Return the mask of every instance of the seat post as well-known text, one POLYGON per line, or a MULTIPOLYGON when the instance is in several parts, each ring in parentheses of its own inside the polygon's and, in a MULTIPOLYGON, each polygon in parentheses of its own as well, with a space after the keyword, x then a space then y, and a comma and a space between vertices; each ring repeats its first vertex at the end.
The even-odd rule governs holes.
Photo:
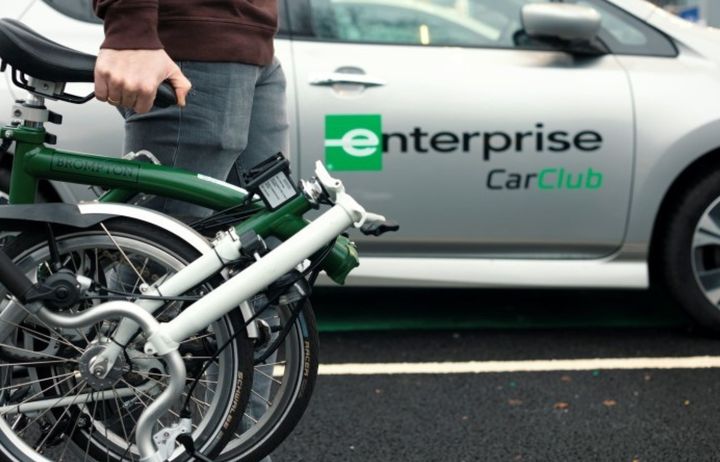
POLYGON ((38 179, 25 171, 26 154, 46 143, 54 144, 55 136, 47 133, 44 126, 45 122, 58 123, 62 122, 62 117, 48 110, 45 105, 46 96, 50 98, 59 86, 61 94, 64 89, 64 84, 59 85, 28 77, 28 83, 32 88, 38 91, 29 91, 27 99, 15 101, 12 112, 12 126, 17 128, 5 132, 5 136, 14 139, 16 143, 13 161, 13 167, 11 171, 9 200, 10 204, 31 203, 35 201, 38 183, 38 179), (21 132, 30 137, 20 136, 21 132))
POLYGON ((29 85, 33 90, 28 92, 28 99, 16 101, 13 107, 13 125, 18 125, 23 124, 26 128, 40 129, 44 129, 44 123, 47 122, 58 124, 62 123, 62 116, 47 109, 45 105, 45 97, 54 98, 64 93, 65 84, 49 82, 33 78, 29 78, 29 85))
POLYGON ((25 126, 31 128, 44 128, 44 123, 47 119, 47 113, 48 111, 45 106, 45 98, 41 96, 28 92, 28 98, 22 104, 24 109, 21 115, 25 126))
MULTIPOLYGON (((13 118, 15 123, 20 122, 25 126, 31 128, 44 128, 44 122, 48 121, 49 112, 45 106, 45 96, 35 92, 28 91, 28 96, 26 100, 17 101, 13 108, 13 118)), ((30 77, 28 83, 32 88, 52 91, 50 83, 41 81, 37 79, 30 77)))

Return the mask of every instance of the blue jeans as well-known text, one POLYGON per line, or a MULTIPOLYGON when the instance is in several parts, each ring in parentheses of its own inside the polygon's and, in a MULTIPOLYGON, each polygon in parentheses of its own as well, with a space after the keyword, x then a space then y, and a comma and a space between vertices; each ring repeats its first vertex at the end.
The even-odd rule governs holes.
MULTIPOLYGON (((289 148, 288 127, 285 96, 286 80, 279 62, 275 59, 272 64, 264 67, 234 63, 178 62, 180 67, 193 86, 184 109, 174 106, 167 108, 155 108, 145 115, 126 110, 125 152, 146 149, 153 153, 163 165, 181 168, 222 180, 239 177, 238 173, 254 166, 280 151, 287 155, 289 148)), ((170 199, 155 198, 146 205, 174 216, 204 217, 211 213, 207 209, 170 199)))
MULTIPOLYGON (((280 151, 287 155, 289 148, 288 126, 285 100, 286 80, 280 63, 275 59, 272 64, 264 67, 234 63, 179 62, 180 67, 193 86, 187 99, 187 107, 154 108, 147 114, 138 114, 125 109, 125 152, 147 150, 154 154, 163 165, 177 167, 223 180, 229 177, 239 179, 241 173, 280 151)), ((209 215, 211 211, 202 207, 170 199, 156 197, 141 204, 179 218, 202 217, 209 215)), ((259 396, 268 396, 271 384, 269 379, 257 373, 253 381, 253 390, 259 395, 252 394, 247 413, 256 418, 262 416, 268 405, 259 396)), ((237 430, 241 433, 250 424, 244 418, 243 427, 237 430)))

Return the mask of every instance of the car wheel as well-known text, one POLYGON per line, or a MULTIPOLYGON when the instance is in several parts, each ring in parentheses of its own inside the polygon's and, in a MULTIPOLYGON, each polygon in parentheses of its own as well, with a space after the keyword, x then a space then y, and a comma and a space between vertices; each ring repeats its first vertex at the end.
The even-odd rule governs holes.
POLYGON ((687 312, 702 326, 720 332, 720 170, 716 170, 702 178, 692 187, 686 190, 675 204, 663 229, 659 234, 662 241, 660 259, 662 276, 666 287, 687 312))

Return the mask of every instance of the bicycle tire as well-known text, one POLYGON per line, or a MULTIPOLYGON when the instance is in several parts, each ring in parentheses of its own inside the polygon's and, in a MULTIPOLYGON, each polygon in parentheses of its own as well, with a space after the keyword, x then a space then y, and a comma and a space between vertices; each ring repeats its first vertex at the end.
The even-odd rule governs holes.
MULTIPOLYGON (((216 390, 211 391, 211 380, 207 378, 204 393, 212 398, 207 409, 209 413, 197 420, 198 411, 193 416, 197 426, 194 432, 198 450, 209 457, 215 457, 232 437, 241 415, 238 409, 244 409, 250 394, 249 382, 252 376, 252 347, 238 309, 233 311, 211 325, 201 342, 199 335, 190 341, 190 348, 199 342, 211 350, 212 344, 234 337, 230 347, 219 355, 215 385, 216 390)), ((93 266, 93 258, 98 269, 100 259, 127 258, 129 264, 135 252, 141 257, 146 257, 144 272, 152 255, 161 271, 164 265, 175 271, 198 257, 197 250, 175 236, 160 228, 128 218, 114 218, 104 222, 102 227, 81 230, 62 228, 54 231, 63 258, 77 266, 74 259, 89 249, 96 250, 95 256, 82 264, 93 266), (118 245, 122 246, 126 257, 117 256, 112 247, 118 245)), ((87 417, 88 412, 75 416, 75 424, 66 439, 63 452, 60 456, 61 461, 69 449, 69 460, 88 460, 119 461, 140 459, 129 444, 122 453, 119 445, 111 445, 109 425, 105 426, 104 440, 98 431, 100 415, 96 418, 97 402, 90 401, 94 408, 91 418, 91 426, 76 432, 79 416, 87 417), (86 442, 84 451, 79 447, 86 442), (77 458, 84 453, 83 459, 77 458)), ((37 233, 24 233, 17 237, 5 251, 25 270, 38 277, 38 272, 48 255, 45 236, 37 233)), ((0 459, 13 462, 26 462, 51 459, 33 450, 30 444, 12 430, 5 417, 0 417, 0 459)), ((126 400, 115 401, 120 419, 114 426, 122 426, 123 435, 118 440, 132 440, 132 430, 128 433, 124 423, 126 413, 132 416, 132 411, 125 412, 125 404, 134 400, 144 404, 143 396, 136 392, 136 397, 126 400)), ((152 363, 150 359, 138 357, 128 362, 151 363, 154 368, 137 374, 149 384, 151 379, 161 382, 162 363, 152 363)), ((69 415, 83 411, 80 406, 69 403, 62 415, 54 409, 45 418, 56 421, 52 433, 62 423, 68 409, 72 409, 69 415)), ((15 392, 5 386, 13 367, 3 367, 3 380, 0 389, 0 403, 6 404, 15 392)), ((177 447, 171 461, 187 460, 188 456, 177 447)), ((32 376, 42 384, 49 382, 45 371, 32 376)), ((186 356, 186 365, 195 365, 201 358, 186 356)), ((18 338, 38 336, 38 329, 32 335, 27 329, 18 338)), ((53 337, 49 328, 44 342, 50 344, 53 337)), ((99 279, 110 265, 97 270, 99 279)), ((50 370, 47 366, 30 367, 25 369, 50 370)), ((123 375, 122 379, 131 389, 130 379, 123 375)), ((102 404, 104 412, 112 411, 109 405, 102 404)), ((88 335, 78 331, 79 336, 89 341, 88 335)), ((61 387, 55 383, 53 390, 61 387)))
MULTIPOLYGON (((286 340, 279 348, 286 348, 286 355, 291 355, 295 360, 291 366, 291 370, 281 394, 272 395, 272 412, 263 415, 245 431, 241 428, 225 450, 216 458, 216 462, 256 462, 261 460, 272 452, 291 432, 299 422, 309 403, 316 383, 319 359, 319 339, 316 318, 309 300, 304 299, 300 311, 286 340)), ((281 306, 283 319, 290 320, 292 310, 287 306, 281 306)), ((253 374, 254 381, 263 376, 263 372, 257 366, 253 374)), ((244 424, 247 425, 247 414, 244 424)))

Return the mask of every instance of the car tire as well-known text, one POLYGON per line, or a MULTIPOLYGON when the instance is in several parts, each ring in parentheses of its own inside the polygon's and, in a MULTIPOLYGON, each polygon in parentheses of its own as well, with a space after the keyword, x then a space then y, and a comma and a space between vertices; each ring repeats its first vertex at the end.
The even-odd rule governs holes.
POLYGON ((660 224, 665 229, 660 229, 657 235, 661 241, 659 259, 660 272, 664 285, 690 316, 702 326, 716 332, 720 332, 720 170, 715 170, 701 178, 691 187, 685 190, 674 203, 666 221, 660 224))

